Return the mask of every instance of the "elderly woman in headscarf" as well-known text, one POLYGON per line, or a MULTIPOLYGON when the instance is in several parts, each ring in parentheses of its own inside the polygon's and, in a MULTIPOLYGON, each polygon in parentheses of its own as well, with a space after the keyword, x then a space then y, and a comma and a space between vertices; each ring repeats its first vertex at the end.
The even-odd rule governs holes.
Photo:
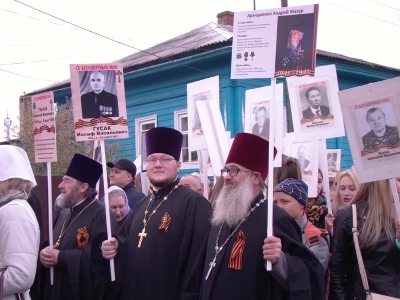
POLYGON ((128 203, 128 199, 126 194, 123 189, 120 188, 116 186, 112 186, 108 189, 109 203, 110 208, 118 224, 118 230, 122 228, 129 215, 131 214, 131 210, 128 203))
POLYGON ((0 148, 0 279, 3 284, 2 297, 3 300, 16 299, 31 299, 29 295, 29 290, 33 283, 35 276, 37 264, 37 259, 39 251, 40 231, 37 219, 33 210, 27 201, 32 188, 37 185, 33 174, 29 160, 25 151, 18 147, 7 145, 1 145, 0 148))

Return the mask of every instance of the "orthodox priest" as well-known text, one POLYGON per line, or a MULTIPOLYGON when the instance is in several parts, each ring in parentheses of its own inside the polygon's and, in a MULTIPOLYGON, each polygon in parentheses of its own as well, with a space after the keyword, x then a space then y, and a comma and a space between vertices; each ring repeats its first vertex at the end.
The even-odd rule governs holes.
POLYGON ((55 244, 52 249, 48 247, 40 251, 40 260, 43 266, 47 268, 46 280, 43 299, 62 300, 86 300, 99 299, 102 289, 96 273, 91 264, 91 244, 93 237, 106 232, 105 205, 96 199, 97 192, 94 187, 102 174, 102 165, 95 161, 83 155, 75 154, 59 186, 65 207, 55 221, 54 226, 54 240, 55 244), (54 284, 50 285, 50 267, 54 267, 54 284))
POLYGON ((224 177, 224 185, 217 198, 212 217, 212 228, 208 238, 205 242, 189 279, 186 285, 183 299, 209 300, 218 299, 242 300, 277 299, 319 300, 323 299, 323 287, 324 269, 316 258, 302 243, 300 229, 296 222, 284 211, 274 204, 273 217, 273 228, 274 236, 267 237, 267 199, 263 194, 264 182, 267 177, 268 167, 268 141, 256 135, 245 133, 238 133, 234 140, 225 165, 221 172, 224 177), (272 262, 272 272, 266 271, 266 259, 272 262))
POLYGON ((136 204, 131 223, 120 236, 103 242, 101 248, 104 258, 109 259, 115 257, 116 281, 113 291, 108 294, 106 299, 176 300, 182 298, 184 283, 197 257, 202 244, 210 229, 211 207, 207 199, 198 193, 180 184, 178 178, 181 163, 179 161, 183 139, 183 135, 178 131, 168 128, 158 127, 149 130, 146 134, 147 165, 146 169, 152 190, 148 196, 136 204))

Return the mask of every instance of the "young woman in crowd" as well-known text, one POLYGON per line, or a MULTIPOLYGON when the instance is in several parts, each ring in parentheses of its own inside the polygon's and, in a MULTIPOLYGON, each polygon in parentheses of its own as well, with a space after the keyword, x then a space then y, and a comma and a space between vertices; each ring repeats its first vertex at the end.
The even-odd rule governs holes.
POLYGON ((337 212, 340 207, 349 205, 354 197, 358 190, 359 184, 354 171, 352 170, 346 170, 348 171, 341 172, 337 181, 338 182, 336 188, 335 193, 333 199, 332 206, 333 214, 327 214, 325 221, 325 229, 332 233, 334 219, 337 214, 337 212))
MULTIPOLYGON (((352 199, 350 204, 356 204, 357 209, 357 225, 361 252, 369 283, 370 292, 388 296, 400 298, 400 228, 393 201, 389 180, 383 180, 361 184, 357 193, 352 199)), ((351 205, 345 205, 337 210, 333 239, 333 250, 331 262, 330 300, 355 299, 366 299, 366 293, 362 284, 352 233, 353 222, 352 218, 353 214, 351 205)))

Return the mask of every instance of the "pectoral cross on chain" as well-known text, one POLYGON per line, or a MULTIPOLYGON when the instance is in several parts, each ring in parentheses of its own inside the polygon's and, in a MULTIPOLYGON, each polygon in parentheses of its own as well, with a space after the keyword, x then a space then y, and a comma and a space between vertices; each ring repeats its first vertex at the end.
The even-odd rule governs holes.
POLYGON ((143 230, 137 235, 140 237, 138 245, 138 248, 140 248, 144 238, 147 236, 147 232, 146 234, 145 229, 144 227, 143 230))
POLYGON ((212 270, 216 265, 216 256, 215 256, 212 262, 209 263, 210 268, 209 269, 206 275, 205 280, 207 280, 212 270))

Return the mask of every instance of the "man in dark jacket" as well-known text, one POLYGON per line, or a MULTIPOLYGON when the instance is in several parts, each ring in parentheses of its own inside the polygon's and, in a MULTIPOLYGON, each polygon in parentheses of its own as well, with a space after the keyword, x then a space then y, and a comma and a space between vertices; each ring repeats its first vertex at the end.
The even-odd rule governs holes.
POLYGON ((114 185, 119 187, 123 189, 126 194, 128 199, 129 207, 132 208, 137 202, 145 197, 144 193, 137 190, 134 185, 134 181, 136 173, 136 168, 135 164, 131 161, 127 159, 121 159, 116 162, 108 162, 107 166, 113 169, 110 175, 110 186, 114 185))

